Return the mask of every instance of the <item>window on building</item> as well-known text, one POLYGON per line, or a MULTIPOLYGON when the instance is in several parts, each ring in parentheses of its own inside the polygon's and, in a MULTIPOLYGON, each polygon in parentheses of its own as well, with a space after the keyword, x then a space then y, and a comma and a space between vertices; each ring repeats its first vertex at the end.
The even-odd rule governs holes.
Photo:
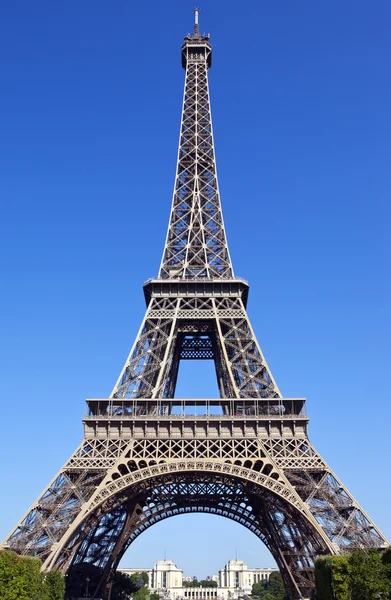
POLYGON ((162 587, 165 588, 167 587, 167 574, 168 573, 164 572, 162 574, 162 587))

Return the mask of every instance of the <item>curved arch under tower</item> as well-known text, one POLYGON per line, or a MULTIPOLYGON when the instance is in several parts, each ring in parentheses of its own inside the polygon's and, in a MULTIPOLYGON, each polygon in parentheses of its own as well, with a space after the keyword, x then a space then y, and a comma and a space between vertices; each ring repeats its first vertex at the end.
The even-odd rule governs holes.
POLYGON ((97 567, 95 580, 88 573, 96 595, 100 597, 108 586, 123 555, 132 542, 145 530, 164 519, 187 513, 205 513, 225 517, 239 523, 254 533, 268 548, 279 566, 286 588, 290 590, 292 597, 299 597, 304 593, 309 596, 312 585, 313 562, 316 556, 332 551, 325 537, 310 512, 303 511, 300 505, 282 482, 244 466, 214 463, 188 462, 180 464, 171 463, 171 468, 145 468, 137 472, 137 481, 129 482, 125 476, 115 480, 117 485, 111 489, 109 494, 102 494, 91 503, 92 509, 83 518, 67 531, 67 537, 61 541, 61 548, 54 557, 52 567, 67 569, 70 574, 78 575, 83 572, 83 564, 92 564, 97 567), (301 547, 299 553, 296 548, 299 542, 301 547))

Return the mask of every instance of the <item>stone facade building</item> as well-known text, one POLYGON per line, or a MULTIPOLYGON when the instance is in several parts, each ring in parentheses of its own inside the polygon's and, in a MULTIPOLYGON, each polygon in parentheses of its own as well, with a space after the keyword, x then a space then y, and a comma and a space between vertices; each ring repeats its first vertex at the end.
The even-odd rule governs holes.
POLYGON ((268 580, 272 572, 279 571, 275 568, 251 569, 241 560, 231 560, 220 570, 218 575, 212 575, 210 579, 218 583, 218 587, 184 587, 183 583, 193 578, 183 576, 183 570, 178 568, 173 561, 164 559, 157 562, 152 569, 146 568, 118 569, 123 573, 130 575, 139 572, 147 572, 149 579, 149 590, 159 594, 162 599, 167 600, 236 600, 240 594, 251 592, 252 584, 268 580))
POLYGON ((219 570, 219 588, 225 588, 238 589, 244 592, 250 592, 253 584, 268 580, 272 572, 278 571, 278 568, 263 568, 249 569, 247 565, 241 560, 236 559, 228 561, 228 562, 223 569, 219 570))
POLYGON ((144 572, 148 573, 149 583, 149 589, 152 591, 163 589, 182 588, 183 570, 178 568, 173 561, 164 559, 157 562, 152 569, 148 568, 142 568, 120 569, 118 570, 129 575, 130 576, 135 573, 144 572))

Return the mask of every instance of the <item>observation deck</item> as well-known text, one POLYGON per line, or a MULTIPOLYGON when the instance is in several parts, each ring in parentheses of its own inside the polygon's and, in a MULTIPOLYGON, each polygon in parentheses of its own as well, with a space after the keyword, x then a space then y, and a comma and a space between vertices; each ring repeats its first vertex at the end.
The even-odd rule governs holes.
POLYGON ((200 58, 206 57, 208 69, 210 68, 212 63, 212 48, 209 41, 210 37, 210 34, 200 34, 198 20, 198 11, 197 7, 194 11, 195 17, 194 29, 193 34, 187 34, 184 38, 184 42, 182 46, 182 65, 184 69, 186 69, 189 56, 193 58, 201 57, 200 58))
POLYGON ((259 398, 237 399, 173 399, 109 398, 107 399, 87 399, 87 414, 83 419, 86 439, 125 438, 198 438, 269 437, 274 435, 278 437, 306 437, 309 419, 305 411, 305 398, 259 398))
POLYGON ((207 298, 220 297, 237 297, 242 299, 245 307, 247 306, 249 287, 248 283, 243 279, 237 277, 228 279, 222 278, 212 278, 196 279, 174 278, 162 278, 150 279, 146 281, 143 287, 146 304, 148 305, 152 297, 156 297, 160 298, 165 297, 184 297, 203 297, 207 298))

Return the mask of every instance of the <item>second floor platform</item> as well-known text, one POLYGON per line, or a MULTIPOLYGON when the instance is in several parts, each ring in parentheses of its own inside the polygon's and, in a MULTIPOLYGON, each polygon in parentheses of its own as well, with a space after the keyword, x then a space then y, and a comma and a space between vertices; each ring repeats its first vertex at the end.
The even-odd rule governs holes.
POLYGON ((137 398, 131 399, 101 398, 99 399, 87 399, 87 412, 83 419, 85 430, 85 437, 111 438, 116 437, 130 438, 135 437, 174 437, 178 438, 219 437, 261 437, 273 435, 280 436, 306 436, 309 419, 305 412, 305 398, 285 398, 203 399, 171 399, 163 398, 153 399, 137 398))

